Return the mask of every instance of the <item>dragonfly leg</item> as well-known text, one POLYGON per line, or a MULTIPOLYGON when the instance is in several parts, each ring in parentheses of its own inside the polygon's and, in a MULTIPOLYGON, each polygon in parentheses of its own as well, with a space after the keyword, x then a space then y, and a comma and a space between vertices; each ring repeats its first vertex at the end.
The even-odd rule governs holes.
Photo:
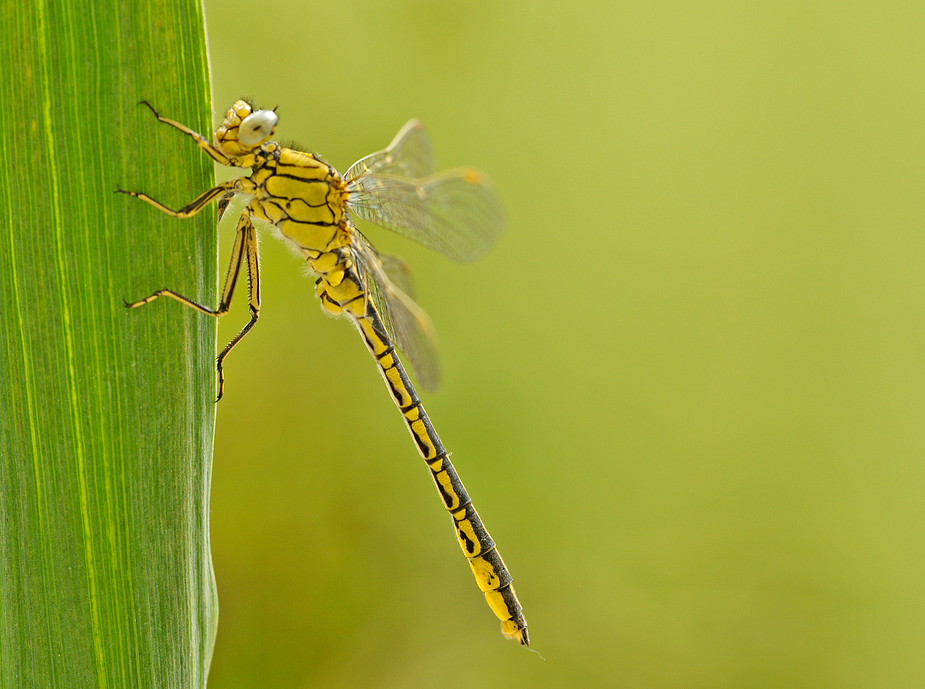
POLYGON ((220 400, 223 394, 224 386, 223 364, 226 357, 251 329, 259 318, 261 302, 258 247, 256 231, 251 221, 249 211, 245 209, 240 218, 228 276, 223 290, 222 303, 226 313, 242 266, 246 264, 248 275, 248 288, 250 320, 225 347, 217 357, 217 370, 219 381, 219 387, 216 402, 220 400))
POLYGON ((259 266, 256 232, 251 222, 249 212, 245 211, 240 218, 233 247, 228 271, 223 288, 220 304, 217 309, 212 309, 169 289, 162 289, 141 300, 134 302, 124 302, 127 308, 137 308, 147 304, 162 296, 171 298, 204 314, 219 318, 229 311, 235 289, 242 267, 246 263, 248 274, 249 307, 251 318, 249 322, 220 353, 217 362, 217 371, 219 379, 219 390, 216 401, 223 395, 224 378, 222 366, 226 356, 253 326, 259 317, 260 301, 259 266))
POLYGON ((219 223, 223 219, 224 215, 236 193, 236 190, 232 189, 225 192, 219 200, 218 203, 218 219, 219 223))
POLYGON ((197 146, 217 162, 226 166, 231 166, 231 162, 228 157, 215 147, 204 137, 183 124, 162 116, 157 111, 147 100, 142 100, 138 104, 147 106, 157 118, 159 122, 166 124, 180 131, 193 139, 197 146))
POLYGON ((174 210, 154 199, 145 193, 116 189, 116 193, 121 193, 145 201, 162 212, 176 218, 185 219, 195 215, 216 198, 221 197, 220 204, 224 201, 227 208, 226 197, 232 196, 236 190, 235 185, 237 180, 229 180, 208 190, 179 210, 174 210))

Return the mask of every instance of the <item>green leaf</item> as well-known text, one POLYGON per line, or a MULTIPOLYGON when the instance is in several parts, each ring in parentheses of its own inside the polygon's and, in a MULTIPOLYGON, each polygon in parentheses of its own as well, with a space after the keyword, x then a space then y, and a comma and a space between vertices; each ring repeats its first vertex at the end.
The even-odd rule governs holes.
POLYGON ((138 101, 146 98, 164 114, 208 134, 212 123, 202 7, 195 1, 155 0, 150 2, 39 0, 0 3, 0 195, 4 208, 0 242, 0 687, 205 687, 215 635, 217 608, 208 537, 209 488, 214 421, 215 321, 165 299, 129 312, 121 299, 138 299, 166 285, 206 304, 216 303, 216 222, 212 211, 188 221, 175 220, 115 190, 117 186, 145 191, 174 207, 184 204, 213 183, 213 166, 188 139, 157 121, 138 101))

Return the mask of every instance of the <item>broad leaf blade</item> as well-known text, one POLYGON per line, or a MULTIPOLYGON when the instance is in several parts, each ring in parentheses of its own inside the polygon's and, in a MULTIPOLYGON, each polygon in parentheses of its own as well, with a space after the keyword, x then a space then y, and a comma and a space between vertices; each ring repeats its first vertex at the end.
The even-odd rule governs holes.
POLYGON ((172 304, 156 303, 129 313, 121 303, 167 285, 209 304, 216 299, 216 246, 214 213, 181 223, 113 191, 117 185, 144 189, 170 203, 184 202, 212 183, 212 165, 186 140, 155 121, 137 102, 146 97, 166 114, 207 132, 212 127, 202 10, 196 2, 120 3, 112 0, 87 4, 40 0, 35 3, 3 3, 0 9, 0 93, 0 198, 5 204, 0 237, 0 602, 0 685, 7 687, 204 687, 214 639, 216 607, 208 538, 208 496, 214 412, 215 322, 172 304))

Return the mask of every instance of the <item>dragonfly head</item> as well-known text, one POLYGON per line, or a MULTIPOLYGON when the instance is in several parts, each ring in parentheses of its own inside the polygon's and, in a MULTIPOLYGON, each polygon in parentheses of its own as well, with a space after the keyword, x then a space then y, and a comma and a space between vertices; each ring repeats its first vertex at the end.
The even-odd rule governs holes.
POLYGON ((222 125, 216 132, 215 136, 217 145, 226 155, 237 157, 251 152, 272 137, 275 132, 278 118, 274 110, 267 110, 255 109, 252 104, 243 100, 238 100, 228 110, 222 125))

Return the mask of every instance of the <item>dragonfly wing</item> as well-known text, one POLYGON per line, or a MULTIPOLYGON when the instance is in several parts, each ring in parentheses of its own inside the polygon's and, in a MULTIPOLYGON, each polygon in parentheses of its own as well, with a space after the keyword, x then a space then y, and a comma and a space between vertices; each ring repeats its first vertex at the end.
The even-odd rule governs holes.
POLYGON ((468 262, 480 256, 495 242, 503 227, 503 214, 500 202, 487 176, 475 169, 461 168, 418 179, 375 173, 364 174, 347 182, 348 206, 358 217, 395 232, 460 262, 468 262))
POLYGON ((412 273, 406 262, 400 257, 390 254, 376 251, 376 253, 387 276, 390 282, 406 295, 415 300, 415 291, 412 273))
POLYGON ((344 179, 349 180, 362 175, 371 173, 393 175, 414 178, 430 176, 436 171, 433 152, 428 135, 421 122, 413 118, 402 128, 386 149, 371 154, 359 160, 347 170, 344 179))
POLYGON ((425 390, 434 391, 440 386, 440 375, 434 328, 426 313, 399 285, 410 286, 410 273, 402 260, 386 255, 381 257, 359 234, 354 245, 357 266, 364 277, 367 289, 389 335, 405 357, 419 384, 425 390))

